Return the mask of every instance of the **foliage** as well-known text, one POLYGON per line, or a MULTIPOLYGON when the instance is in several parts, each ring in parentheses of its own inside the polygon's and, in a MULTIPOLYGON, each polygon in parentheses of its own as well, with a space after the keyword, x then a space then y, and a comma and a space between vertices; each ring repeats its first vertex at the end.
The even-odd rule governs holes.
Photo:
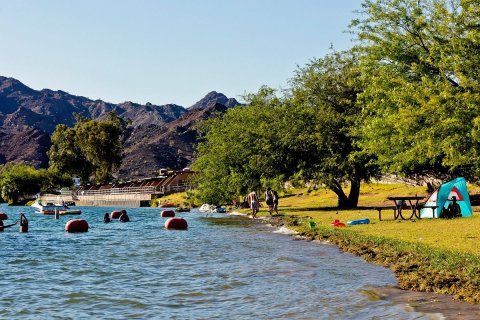
POLYGON ((87 119, 78 117, 79 121, 74 128, 69 128, 64 125, 58 125, 52 136, 52 146, 49 152, 50 167, 54 170, 72 175, 77 175, 81 177, 83 181, 87 181, 92 173, 95 172, 95 177, 98 183, 108 182, 111 178, 112 172, 119 167, 121 160, 121 136, 123 123, 116 117, 109 115, 110 120, 100 121, 87 119))
POLYGON ((67 127, 66 125, 61 124, 57 125, 56 129, 51 138, 52 144, 51 148, 48 153, 50 168, 59 172, 63 172, 72 175, 70 176, 76 175, 80 176, 83 181, 87 181, 92 171, 93 167, 82 152, 76 138, 76 129, 67 127))
POLYGON ((27 198, 40 192, 43 192, 58 188, 60 186, 71 185, 71 179, 54 171, 42 169, 38 170, 31 166, 24 164, 20 164, 8 163, 0 168, 0 195, 3 200, 15 204, 22 198, 27 198))
POLYGON ((356 48, 362 57, 362 75, 365 89, 360 98, 364 107, 364 123, 360 128, 363 139, 362 146, 368 151, 376 154, 380 163, 386 171, 410 174, 432 174, 438 177, 462 175, 470 177, 478 171, 480 108, 479 64, 480 60, 479 48, 480 34, 478 27, 480 20, 478 2, 458 0, 368 0, 363 3, 362 17, 352 22, 352 29, 357 35, 360 44, 356 48))
POLYGON ((118 123, 111 121, 99 121, 91 120, 79 124, 75 127, 76 133, 76 142, 85 158, 95 170, 95 177, 98 183, 103 183, 108 182, 111 178, 112 172, 119 167, 121 160, 121 144, 120 140, 121 134, 121 129, 118 123))
POLYGON ((195 182, 198 188, 197 196, 200 202, 219 203, 231 203, 233 197, 243 195, 253 190, 259 191, 268 185, 276 189, 280 188, 286 173, 292 171, 291 165, 293 158, 279 138, 284 130, 279 119, 284 116, 285 102, 277 97, 272 89, 263 86, 257 94, 252 94, 247 97, 249 101, 248 106, 238 107, 231 109, 221 117, 206 121, 201 129, 205 136, 204 141, 197 146, 198 157, 193 167, 197 172, 195 182))
POLYGON ((292 81, 292 103, 296 108, 289 108, 290 113, 285 119, 285 127, 289 128, 283 136, 284 142, 290 144, 293 155, 298 162, 296 166, 303 175, 305 180, 313 179, 325 185, 338 195, 340 207, 353 207, 357 204, 361 181, 369 181, 371 177, 377 174, 377 168, 373 157, 359 148, 356 143, 358 139, 355 130, 361 111, 356 102, 358 94, 363 91, 363 84, 358 81, 360 75, 357 66, 357 57, 350 52, 334 52, 320 59, 313 60, 305 67, 298 70, 292 81), (347 181, 351 184, 350 194, 347 198, 343 191, 342 186, 347 181))
POLYGON ((340 206, 355 206, 358 201, 358 194, 361 180, 369 180, 372 175, 376 173, 376 167, 370 163, 372 158, 356 147, 356 138, 352 130, 361 111, 356 106, 356 97, 361 88, 355 80, 358 76, 355 66, 355 57, 346 52, 331 54, 322 59, 314 60, 304 68, 299 69, 291 82, 291 87, 284 97, 278 97, 275 91, 264 86, 255 94, 246 95, 247 106, 231 109, 222 117, 204 123, 205 141, 198 145, 198 158, 194 166, 198 173, 196 177, 200 198, 207 202, 220 203, 230 200, 235 195, 239 195, 271 185, 278 189, 287 179, 301 177, 304 181, 313 180, 326 185, 338 194, 340 206), (349 197, 344 194, 342 186, 347 180, 353 187, 349 197))

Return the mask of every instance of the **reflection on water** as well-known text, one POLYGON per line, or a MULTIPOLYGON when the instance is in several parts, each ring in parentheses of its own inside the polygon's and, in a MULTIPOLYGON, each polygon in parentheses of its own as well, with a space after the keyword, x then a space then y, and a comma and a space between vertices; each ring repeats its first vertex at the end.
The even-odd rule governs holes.
POLYGON ((137 318, 146 319, 180 318, 203 319, 273 319, 370 319, 374 318, 405 319, 430 319, 429 314, 410 311, 402 304, 383 299, 373 299, 363 291, 375 288, 396 285, 392 272, 381 267, 364 263, 359 257, 339 253, 337 247, 310 242, 292 241, 290 236, 273 233, 271 228, 237 216, 225 217, 220 215, 209 217, 197 212, 183 213, 189 224, 189 231, 170 231, 163 229, 164 219, 160 218, 158 209, 138 208, 129 210, 130 223, 102 223, 103 213, 115 209, 84 207, 82 217, 90 223, 90 232, 82 234, 69 234, 64 232, 64 226, 69 217, 54 218, 37 214, 31 208, 9 208, 2 205, 0 209, 14 218, 23 209, 30 221, 28 234, 20 234, 17 226, 0 233, 2 248, 0 263, 3 275, 0 279, 0 318, 45 319, 137 318))

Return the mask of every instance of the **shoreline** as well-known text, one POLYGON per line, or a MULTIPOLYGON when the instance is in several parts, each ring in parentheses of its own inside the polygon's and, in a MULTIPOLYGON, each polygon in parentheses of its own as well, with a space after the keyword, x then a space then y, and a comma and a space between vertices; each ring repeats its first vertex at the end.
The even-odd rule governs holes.
POLYGON ((388 241, 379 247, 366 236, 355 235, 353 231, 344 230, 337 228, 321 226, 309 230, 299 223, 299 217, 285 215, 261 216, 254 219, 248 214, 235 211, 228 214, 244 216, 262 223, 267 223, 281 231, 280 233, 292 236, 294 240, 318 241, 322 244, 336 245, 343 253, 351 253, 363 258, 366 262, 381 265, 391 270, 397 280, 397 287, 376 288, 367 292, 375 299, 385 299, 399 303, 403 303, 419 311, 430 313, 440 313, 447 318, 464 319, 480 319, 480 309, 478 305, 480 298, 480 290, 471 284, 464 291, 461 285, 461 278, 441 270, 437 270, 430 266, 420 268, 420 263, 425 263, 426 257, 396 249, 388 245, 388 241))

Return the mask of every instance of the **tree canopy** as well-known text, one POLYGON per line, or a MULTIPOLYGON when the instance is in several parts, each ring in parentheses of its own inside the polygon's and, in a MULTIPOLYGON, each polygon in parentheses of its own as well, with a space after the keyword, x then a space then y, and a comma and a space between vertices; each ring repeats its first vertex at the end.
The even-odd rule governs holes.
POLYGON ((360 42, 356 49, 361 55, 363 82, 366 88, 360 96, 364 109, 364 123, 360 127, 363 136, 362 147, 378 156, 378 161, 387 172, 402 172, 406 174, 428 174, 438 177, 453 175, 473 176, 478 172, 480 108, 479 65, 480 18, 478 2, 458 0, 366 0, 363 5, 362 17, 351 24, 360 42))
POLYGON ((52 136, 52 146, 49 152, 50 168, 61 172, 80 176, 83 181, 87 181, 92 173, 95 173, 96 182, 103 183, 107 182, 111 179, 113 171, 118 168, 121 162, 121 156, 122 150, 121 146, 122 124, 116 117, 112 119, 103 121, 84 119, 80 119, 74 128, 69 128, 64 125, 58 125, 52 136))
POLYGON ((353 206, 357 204, 360 183, 382 172, 443 179, 461 175, 472 181, 480 175, 480 8, 477 0, 364 0, 358 18, 351 22, 350 29, 356 45, 347 52, 333 52, 298 69, 281 96, 272 89, 262 88, 257 93, 246 96, 247 106, 227 111, 223 117, 208 122, 205 128, 205 141, 198 146, 198 158, 194 166, 200 171, 198 182, 204 199, 226 199, 234 194, 243 194, 250 188, 258 188, 274 180, 278 183, 299 178, 305 181, 315 181, 337 192, 340 206, 353 206), (342 188, 347 181, 350 186, 350 195, 346 196, 342 188))
POLYGON ((26 164, 21 164, 9 163, 3 166, 0 166, 0 198, 10 203, 17 204, 20 198, 28 198, 42 191, 50 191, 61 186, 70 185, 72 181, 69 176, 62 175, 55 171, 40 169, 38 170, 31 166, 26 164))
POLYGON ((368 180, 376 171, 376 165, 370 165, 372 157, 367 155, 356 146, 356 137, 353 129, 361 112, 356 106, 356 98, 361 86, 356 80, 358 74, 354 56, 347 52, 331 54, 321 59, 312 60, 307 66, 298 70, 291 82, 291 88, 280 98, 273 89, 263 87, 255 94, 246 95, 247 106, 230 109, 223 117, 209 121, 205 126, 205 141, 198 146, 198 158, 194 167, 199 173, 198 182, 203 201, 226 200, 234 194, 244 194, 249 190, 275 183, 279 186, 283 182, 294 177, 299 177, 306 181, 315 181, 332 189, 339 196, 339 205, 345 207, 357 205, 361 180, 368 180), (342 186, 347 180, 351 186, 349 197, 344 194, 342 186))

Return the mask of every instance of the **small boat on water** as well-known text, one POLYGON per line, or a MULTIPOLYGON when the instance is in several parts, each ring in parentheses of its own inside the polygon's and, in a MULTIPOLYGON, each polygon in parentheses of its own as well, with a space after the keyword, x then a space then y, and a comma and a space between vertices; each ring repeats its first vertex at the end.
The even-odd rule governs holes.
POLYGON ((41 213, 47 215, 54 215, 56 210, 57 212, 58 210, 58 214, 63 215, 76 215, 81 214, 81 210, 72 210, 67 206, 63 204, 46 203, 45 205, 38 201, 35 201, 31 206, 37 209, 38 211, 36 212, 41 213))
POLYGON ((219 207, 217 207, 214 211, 214 212, 219 213, 226 213, 226 208, 221 206, 219 207))
POLYGON ((216 209, 216 206, 207 204, 203 204, 199 209, 200 212, 211 212, 216 209))

